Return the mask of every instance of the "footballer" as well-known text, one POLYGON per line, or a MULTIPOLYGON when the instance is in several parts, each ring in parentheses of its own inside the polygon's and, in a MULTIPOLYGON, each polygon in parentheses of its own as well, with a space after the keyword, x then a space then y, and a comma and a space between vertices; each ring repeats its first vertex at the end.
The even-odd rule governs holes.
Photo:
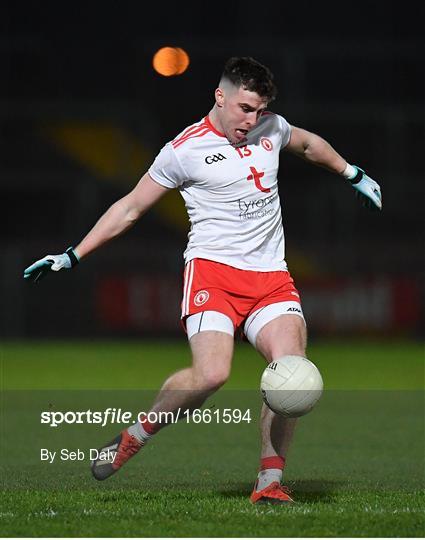
MULTIPOLYGON (((225 383, 230 373, 236 331, 241 330, 251 344, 269 362, 286 355, 306 356, 306 326, 300 296, 285 260, 285 240, 278 187, 279 153, 284 150, 348 180, 367 208, 382 210, 380 186, 360 168, 350 164, 320 136, 288 123, 284 117, 267 109, 277 92, 272 73, 267 67, 250 57, 232 57, 227 62, 215 92, 213 108, 199 121, 189 126, 165 145, 133 190, 112 205, 101 217, 79 244, 58 255, 49 255, 29 266, 24 273, 25 279, 36 282, 49 272, 72 268, 100 247, 132 227, 146 211, 171 189, 177 189, 183 197, 191 225, 184 257, 185 263, 181 318, 186 331, 192 358, 191 366, 170 375, 163 384, 149 412, 174 412, 199 408, 208 397, 225 383)), ((251 496, 252 503, 291 504, 292 498, 282 479, 286 456, 294 433, 296 419, 278 416, 263 404, 261 419, 261 445, 260 466, 251 496)), ((116 452, 114 459, 94 459, 91 472, 97 480, 104 480, 119 471, 128 460, 139 453, 143 455, 143 448, 165 423, 151 422, 145 416, 99 449, 102 457, 108 449, 116 452)))

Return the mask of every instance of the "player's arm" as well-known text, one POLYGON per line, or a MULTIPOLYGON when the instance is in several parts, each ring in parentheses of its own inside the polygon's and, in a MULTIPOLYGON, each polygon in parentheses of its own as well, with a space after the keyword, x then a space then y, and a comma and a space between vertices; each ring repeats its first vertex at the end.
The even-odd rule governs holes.
POLYGON ((79 260, 88 255, 104 244, 124 233, 134 225, 146 211, 158 201, 168 190, 153 180, 147 172, 131 192, 113 204, 101 217, 90 231, 74 249, 75 254, 79 260))
POLYGON ((322 167, 334 173, 342 175, 350 181, 357 194, 362 200, 363 204, 370 209, 382 209, 382 203, 380 186, 373 180, 359 167, 348 164, 344 158, 325 140, 316 134, 300 128, 292 126, 290 140, 284 149, 315 165, 322 167))
POLYGON ((58 255, 47 255, 24 270, 24 278, 30 281, 37 282, 51 270, 58 271, 64 268, 73 268, 80 260, 111 240, 119 236, 132 227, 145 212, 167 192, 168 188, 162 186, 156 182, 146 173, 131 192, 113 204, 101 217, 91 230, 75 248, 68 248, 65 253, 58 255))

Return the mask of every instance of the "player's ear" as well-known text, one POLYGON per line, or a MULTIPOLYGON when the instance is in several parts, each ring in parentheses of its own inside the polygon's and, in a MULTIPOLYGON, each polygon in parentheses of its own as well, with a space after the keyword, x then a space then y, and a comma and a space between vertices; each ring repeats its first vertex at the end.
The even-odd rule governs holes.
POLYGON ((221 88, 217 88, 215 91, 215 97, 216 103, 218 107, 222 107, 224 103, 224 93, 222 89, 221 88))

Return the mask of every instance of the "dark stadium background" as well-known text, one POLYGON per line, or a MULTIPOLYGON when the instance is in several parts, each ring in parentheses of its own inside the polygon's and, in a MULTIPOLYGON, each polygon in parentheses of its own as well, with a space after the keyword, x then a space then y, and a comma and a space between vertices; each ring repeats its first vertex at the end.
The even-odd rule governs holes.
POLYGON ((350 162, 361 166, 382 185, 384 208, 382 214, 370 214, 359 205, 350 186, 343 179, 312 167, 286 153, 282 154, 280 181, 289 266, 302 295, 311 335, 328 338, 349 336, 423 338, 423 275, 424 145, 423 6, 401 8, 400 2, 338 3, 228 2, 224 4, 203 2, 190 9, 187 4, 133 2, 1 3, 0 163, 1 239, 0 276, 0 335, 4 338, 42 338, 182 336, 178 320, 184 251, 187 227, 177 193, 171 194, 129 233, 97 252, 72 273, 62 272, 34 287, 22 280, 23 268, 48 253, 58 253, 78 242, 108 206, 134 186, 160 148, 186 126, 206 115, 213 103, 213 93, 225 61, 232 55, 251 55, 274 71, 280 94, 270 108, 286 117, 290 123, 321 134, 350 162), (163 78, 154 72, 150 63, 156 50, 165 45, 182 46, 192 58, 188 71, 179 77, 163 78))

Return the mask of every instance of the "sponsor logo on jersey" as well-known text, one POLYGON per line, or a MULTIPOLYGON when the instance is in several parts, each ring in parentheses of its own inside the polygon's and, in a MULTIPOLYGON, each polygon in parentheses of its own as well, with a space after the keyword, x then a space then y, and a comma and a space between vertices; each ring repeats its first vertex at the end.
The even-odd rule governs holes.
POLYGON ((275 192, 275 194, 268 196, 252 200, 245 200, 239 199, 238 202, 240 212, 239 216, 241 220, 259 219, 274 214, 276 210, 272 204, 278 196, 275 192))
POLYGON ((208 156, 205 159, 205 163, 207 164, 211 164, 216 163, 223 160, 227 159, 223 154, 219 153, 220 154, 216 154, 208 156))
POLYGON ((262 137, 260 140, 260 143, 265 150, 268 151, 272 151, 273 147, 273 145, 270 139, 266 137, 262 137))
POLYGON ((257 189, 261 191, 266 193, 270 192, 270 188, 265 188, 261 183, 261 178, 264 177, 265 173, 257 171, 255 167, 251 166, 250 167, 251 174, 247 177, 248 182, 253 180, 257 189))
POLYGON ((201 306, 207 302, 209 298, 209 294, 208 291, 204 290, 200 290, 195 296, 194 299, 194 303, 197 307, 201 306))

